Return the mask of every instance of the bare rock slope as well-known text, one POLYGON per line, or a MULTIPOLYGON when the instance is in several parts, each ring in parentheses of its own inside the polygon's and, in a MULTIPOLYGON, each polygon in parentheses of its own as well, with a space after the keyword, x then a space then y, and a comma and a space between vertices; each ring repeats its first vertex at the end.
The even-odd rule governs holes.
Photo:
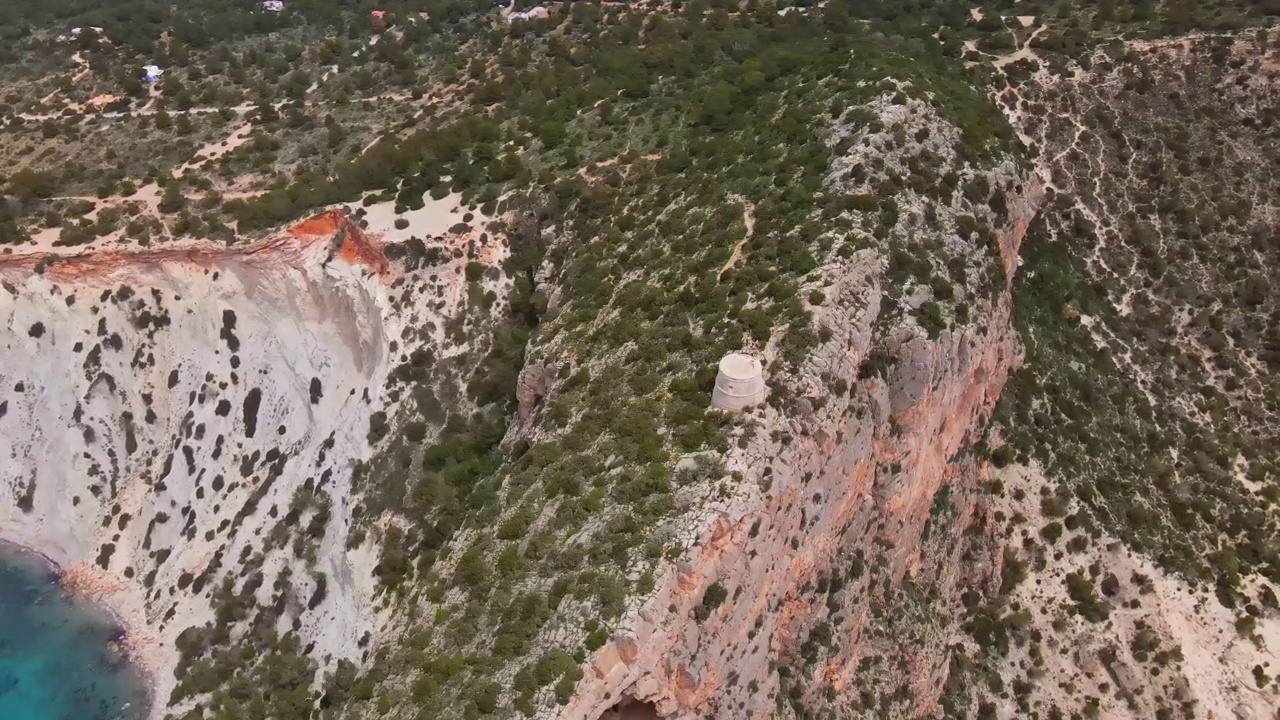
POLYGON ((68 583, 103 598, 123 616, 133 651, 155 677, 160 699, 172 691, 180 632, 213 621, 225 578, 254 577, 248 591, 264 607, 276 606, 275 625, 299 630, 322 663, 359 656, 358 642, 375 623, 368 572, 357 572, 360 552, 347 553, 352 465, 367 448, 360 428, 375 409, 369 391, 380 387, 388 370, 388 329, 384 324, 386 264, 379 249, 343 216, 331 212, 249 247, 231 249, 200 245, 174 249, 0 257, 0 321, 5 333, 0 372, 0 538, 39 549, 67 571, 68 583))

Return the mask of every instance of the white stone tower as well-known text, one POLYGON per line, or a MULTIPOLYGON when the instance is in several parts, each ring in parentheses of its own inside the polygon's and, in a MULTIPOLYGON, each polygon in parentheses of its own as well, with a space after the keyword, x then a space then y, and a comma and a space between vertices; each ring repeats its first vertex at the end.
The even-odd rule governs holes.
POLYGON ((712 408, 729 412, 735 412, 764 402, 767 391, 763 378, 761 362, 756 358, 742 353, 732 353, 721 359, 711 402, 712 408))

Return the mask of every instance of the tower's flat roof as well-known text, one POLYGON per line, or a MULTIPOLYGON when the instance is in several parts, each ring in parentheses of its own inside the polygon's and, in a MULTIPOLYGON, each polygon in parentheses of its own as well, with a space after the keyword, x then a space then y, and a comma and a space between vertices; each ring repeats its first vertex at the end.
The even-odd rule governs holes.
POLYGON ((740 353, 733 353, 723 357, 719 364, 719 372, 727 378, 734 380, 749 380, 759 377, 761 373, 761 365, 755 357, 740 353))

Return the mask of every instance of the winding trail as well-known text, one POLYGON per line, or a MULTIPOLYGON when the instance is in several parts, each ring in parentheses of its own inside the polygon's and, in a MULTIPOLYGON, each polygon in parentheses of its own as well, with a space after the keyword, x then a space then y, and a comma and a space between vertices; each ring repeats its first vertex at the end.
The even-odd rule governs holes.
POLYGON ((720 270, 717 275, 717 283, 719 283, 725 273, 736 265, 742 257, 742 251, 746 244, 754 234, 755 224, 755 204, 747 201, 743 196, 733 195, 728 198, 734 202, 743 203, 743 220, 746 230, 743 238, 734 245, 730 258, 720 270))

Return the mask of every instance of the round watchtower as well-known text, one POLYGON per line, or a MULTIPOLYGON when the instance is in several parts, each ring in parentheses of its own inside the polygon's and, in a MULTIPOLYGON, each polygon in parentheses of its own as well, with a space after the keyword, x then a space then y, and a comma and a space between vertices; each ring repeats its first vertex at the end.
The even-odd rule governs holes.
POLYGON ((721 359, 711 402, 712 408, 729 412, 735 412, 764 402, 767 390, 763 378, 761 362, 756 358, 742 353, 732 353, 721 359))

